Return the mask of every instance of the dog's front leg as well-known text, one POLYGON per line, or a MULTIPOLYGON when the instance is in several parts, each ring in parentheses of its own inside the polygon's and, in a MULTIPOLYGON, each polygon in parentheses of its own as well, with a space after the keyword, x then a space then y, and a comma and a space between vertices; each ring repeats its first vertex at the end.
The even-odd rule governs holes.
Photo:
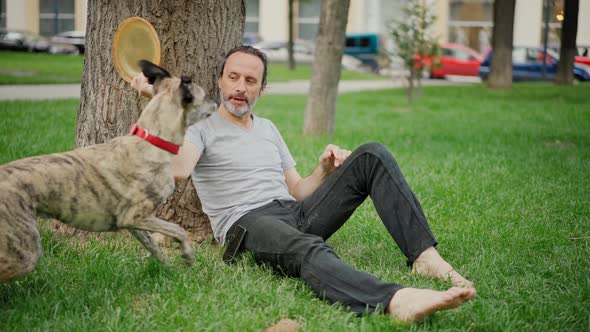
MULTIPOLYGON (((194 258, 193 248, 185 230, 181 227, 175 224, 165 221, 154 216, 150 216, 142 220, 134 220, 130 223, 124 224, 124 228, 148 231, 153 232, 157 232, 171 237, 180 243, 183 257, 187 265, 192 265, 194 258)), ((149 251, 151 249, 146 246, 149 251)), ((138 238, 141 242, 142 240, 138 238)))
POLYGON ((149 232, 141 230, 135 229, 128 229, 129 232, 147 249, 149 253, 159 261, 164 264, 168 265, 170 263, 167 257, 163 255, 160 249, 158 244, 152 237, 149 232))

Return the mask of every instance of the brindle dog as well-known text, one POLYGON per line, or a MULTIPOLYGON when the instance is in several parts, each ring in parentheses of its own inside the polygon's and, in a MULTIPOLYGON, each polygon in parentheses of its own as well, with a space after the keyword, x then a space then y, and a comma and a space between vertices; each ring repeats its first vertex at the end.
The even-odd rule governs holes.
MULTIPOLYGON (((154 217, 152 213, 174 191, 174 181, 172 173, 172 162, 174 154, 151 144, 142 138, 134 135, 126 135, 114 139, 108 143, 91 146, 64 153, 33 157, 19 160, 0 166, 0 280, 11 280, 25 275, 34 269, 42 252, 39 233, 37 227, 37 215, 55 218, 66 224, 83 230, 99 232, 126 229, 143 244, 150 253, 162 262, 168 261, 148 232, 158 232, 171 237, 181 244, 182 256, 189 266, 193 260, 193 248, 185 231, 179 226, 154 217)), ((165 70, 146 61, 141 61, 142 72, 153 85, 154 96, 142 111, 137 123, 139 127, 147 129, 149 133, 179 146, 183 143, 185 130, 190 123, 208 116, 215 108, 204 101, 205 93, 201 87, 191 84, 189 77, 174 78, 165 70)))

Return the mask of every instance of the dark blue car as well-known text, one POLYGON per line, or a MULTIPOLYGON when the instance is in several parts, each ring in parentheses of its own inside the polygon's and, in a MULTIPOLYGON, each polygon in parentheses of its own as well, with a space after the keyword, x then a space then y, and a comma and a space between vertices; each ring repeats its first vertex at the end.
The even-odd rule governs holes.
MULTIPOLYGON (((513 81, 553 80, 556 76, 559 56, 552 51, 548 50, 546 54, 546 66, 544 79, 542 74, 543 66, 543 49, 536 47, 523 47, 515 46, 512 51, 513 73, 513 81)), ((579 81, 590 81, 590 67, 582 64, 575 63, 573 71, 575 79, 579 81)), ((479 69, 479 75, 484 81, 487 80, 490 70, 492 51, 490 50, 487 54, 479 69)))

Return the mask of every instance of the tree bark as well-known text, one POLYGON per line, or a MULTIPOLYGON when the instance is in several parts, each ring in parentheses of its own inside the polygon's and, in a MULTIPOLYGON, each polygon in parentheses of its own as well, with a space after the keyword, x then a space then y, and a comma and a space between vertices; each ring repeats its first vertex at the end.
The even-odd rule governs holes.
POLYGON ((289 70, 296 70, 296 65, 294 57, 294 0, 288 0, 288 44, 287 46, 289 70))
POLYGON ((564 19, 562 25, 561 37, 560 56, 558 67, 557 75, 555 79, 555 83, 565 85, 572 85, 574 80, 573 70, 575 57, 577 53, 576 50, 577 28, 578 24, 579 0, 569 0, 564 2, 564 19))
POLYGON ((492 46, 493 50, 490 67, 490 72, 487 83, 490 88, 505 89, 510 89, 512 85, 512 55, 513 33, 514 22, 515 4, 516 0, 496 0, 494 3, 492 46))
POLYGON ((407 88, 408 100, 409 104, 412 105, 414 100, 415 95, 414 88, 415 76, 416 76, 414 67, 410 67, 409 71, 410 71, 408 79, 408 90, 407 88))
MULTIPOLYGON (((116 28, 126 19, 133 16, 142 17, 152 24, 159 36, 161 47, 161 65, 174 75, 187 75, 192 77, 194 82, 202 87, 212 99, 217 100, 219 92, 216 82, 224 54, 230 49, 241 44, 245 23, 245 5, 243 0, 143 0, 88 0, 86 52, 80 103, 77 120, 76 143, 78 147, 106 142, 117 136, 126 134, 131 124, 135 122, 147 101, 139 96, 116 72, 113 62, 111 46, 116 28)), ((193 233, 193 238, 200 241, 210 238, 211 231, 207 217, 201 210, 201 206, 190 179, 177 184, 176 192, 158 212, 158 216, 181 225, 193 233)))
POLYGON ((320 14, 319 33, 317 37, 313 63, 313 70, 308 101, 304 118, 304 134, 311 135, 334 134, 335 110, 338 84, 340 77, 342 56, 345 45, 345 36, 350 0, 322 0, 320 14))

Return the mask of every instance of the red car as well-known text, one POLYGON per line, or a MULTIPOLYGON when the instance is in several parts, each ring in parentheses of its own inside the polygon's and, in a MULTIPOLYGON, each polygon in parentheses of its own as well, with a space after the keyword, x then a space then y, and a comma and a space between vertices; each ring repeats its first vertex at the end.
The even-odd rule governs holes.
POLYGON ((575 57, 575 63, 582 64, 589 66, 590 66, 590 57, 576 56, 575 57))
MULTIPOLYGON (((578 46, 577 49, 577 54, 574 58, 574 62, 577 64, 582 64, 588 66, 590 66, 590 47, 586 46, 578 46)), ((550 49, 558 55, 559 55, 560 51, 561 50, 557 47, 550 47, 550 49)))
POLYGON ((481 56, 474 50, 466 46, 459 44, 448 43, 441 46, 442 54, 435 62, 435 66, 431 67, 430 77, 435 78, 444 78, 448 75, 479 76, 479 68, 482 61, 481 56))

